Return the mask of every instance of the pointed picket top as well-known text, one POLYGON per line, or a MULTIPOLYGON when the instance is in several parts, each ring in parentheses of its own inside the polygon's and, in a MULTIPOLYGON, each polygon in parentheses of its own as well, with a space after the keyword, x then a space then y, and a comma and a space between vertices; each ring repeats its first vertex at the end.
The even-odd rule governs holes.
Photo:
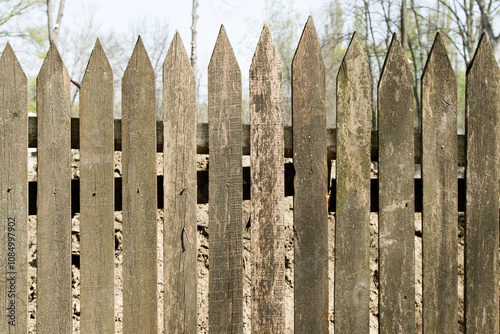
POLYGON ((429 68, 438 66, 444 70, 445 70, 449 75, 451 71, 454 77, 453 68, 450 61, 445 47, 442 40, 440 33, 436 33, 434 42, 429 53, 429 55, 422 74, 422 79, 424 79, 428 73, 429 68))
POLYGON ((149 57, 146 50, 141 37, 139 36, 133 52, 126 69, 124 73, 123 80, 127 77, 132 75, 131 71, 138 72, 143 72, 146 74, 155 76, 154 70, 149 57))
POLYGON ((69 93, 70 83, 70 78, 61 56, 57 48, 54 44, 51 44, 48 52, 44 60, 40 70, 37 78, 37 82, 44 79, 48 80, 54 75, 60 75, 62 76, 65 88, 69 97, 70 91, 69 93))
POLYGON ((319 62, 324 72, 324 62, 319 41, 312 17, 313 16, 309 16, 301 36, 296 52, 292 61, 292 73, 294 67, 302 66, 302 62, 303 64, 315 62, 310 58, 317 58, 314 60, 319 62))
POLYGON ((169 71, 177 71, 179 70, 178 66, 180 65, 183 69, 179 69, 183 72, 183 75, 189 75, 194 81, 195 76, 187 53, 179 32, 176 31, 172 41, 167 52, 164 62, 163 67, 163 74, 165 78, 169 71))
MULTIPOLYGON (((387 55, 385 59, 384 64, 381 71, 379 85, 385 78, 385 77, 391 75, 388 73, 399 73, 404 75, 400 80, 406 80, 408 76, 414 77, 413 76, 407 57, 401 44, 398 38, 396 33, 394 33, 389 47, 387 55)), ((397 75, 392 74, 396 79, 397 75)))
POLYGON ((253 57, 252 63, 250 67, 250 75, 254 74, 259 68, 263 68, 264 65, 266 69, 267 68, 274 68, 276 67, 281 69, 281 65, 282 66, 280 57, 273 40, 267 23, 265 23, 258 43, 253 57), (271 66, 266 66, 268 64, 271 66))
POLYGON ((224 25, 221 25, 220 31, 214 48, 208 68, 208 72, 211 73, 214 69, 219 67, 218 63, 224 64, 227 63, 228 68, 234 66, 236 67, 232 69, 240 73, 240 69, 237 60, 230 42, 227 35, 224 25))
POLYGON ((499 67, 494 54, 490 43, 486 33, 483 33, 481 37, 477 47, 474 55, 467 70, 467 76, 472 71, 476 71, 479 73, 483 73, 479 71, 487 70, 486 74, 491 72, 494 75, 499 76, 500 72, 499 67))
POLYGON ((9 42, 7 42, 7 43, 2 54, 0 58, 0 66, 6 66, 15 68, 15 72, 16 71, 20 73, 23 73, 23 76, 26 77, 22 68, 9 42))
POLYGON ((103 49, 99 39, 97 39, 93 50, 90 57, 84 77, 82 81, 82 90, 86 85, 89 80, 97 80, 96 76, 101 76, 102 74, 104 80, 111 78, 112 81, 113 75, 111 66, 107 57, 103 49))

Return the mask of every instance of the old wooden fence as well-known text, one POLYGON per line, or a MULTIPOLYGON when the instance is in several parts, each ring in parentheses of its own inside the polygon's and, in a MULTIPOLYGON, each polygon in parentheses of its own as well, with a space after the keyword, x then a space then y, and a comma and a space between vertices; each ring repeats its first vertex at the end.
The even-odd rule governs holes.
POLYGON ((379 329, 381 333, 415 333, 414 211, 423 212, 423 328, 426 333, 457 333, 457 211, 466 211, 465 292, 465 326, 468 333, 499 333, 499 305, 497 269, 499 194, 498 116, 500 112, 500 72, 486 36, 482 37, 467 73, 466 136, 457 136, 457 82, 439 35, 430 52, 422 82, 422 134, 413 133, 413 75, 400 43, 393 37, 378 86, 378 132, 371 131, 370 78, 359 37, 354 34, 337 77, 337 130, 326 129, 325 69, 314 25, 309 19, 292 63, 293 129, 283 126, 282 65, 266 26, 263 31, 250 70, 251 126, 241 125, 241 73, 223 27, 220 32, 208 70, 209 127, 195 122, 195 79, 179 35, 175 35, 164 64, 163 85, 163 124, 155 121, 155 77, 143 44, 139 39, 122 81, 122 120, 113 120, 113 73, 101 46, 97 41, 80 90, 80 119, 70 119, 70 80, 56 48, 51 46, 37 79, 37 118, 33 123, 27 120, 27 80, 9 45, 0 58, 0 326, 0 333, 27 333, 27 214, 37 214, 37 333, 72 333, 71 251, 71 213, 81 212, 81 333, 114 333, 114 210, 123 210, 123 333, 157 333, 157 207, 164 208, 164 333, 197 333, 196 203, 209 201, 210 263, 209 288, 209 328, 211 333, 242 333, 242 197, 251 198, 251 241, 253 257, 252 332, 257 333, 284 333, 284 287, 283 196, 294 193, 295 269, 294 273, 295 333, 328 333, 328 204, 336 212, 335 295, 335 332, 340 333, 369 333, 369 212, 379 213, 379 329), (27 182, 27 146, 38 148, 38 182, 27 182), (81 149, 80 180, 71 180, 71 148, 81 149), (123 178, 113 178, 113 150, 123 151, 123 178), (196 153, 210 153, 209 173, 196 171, 196 153), (156 176, 156 151, 164 151, 164 177, 156 176), (334 183, 328 184, 328 162, 336 158, 337 176, 334 183), (379 162, 379 179, 370 179, 370 160, 379 162), (242 153, 251 155, 251 170, 242 167, 242 153), (414 179, 414 163, 422 164, 422 179, 414 179), (456 178, 458 165, 466 166, 465 180, 456 178), (293 157, 293 165, 284 165, 284 157, 293 157))

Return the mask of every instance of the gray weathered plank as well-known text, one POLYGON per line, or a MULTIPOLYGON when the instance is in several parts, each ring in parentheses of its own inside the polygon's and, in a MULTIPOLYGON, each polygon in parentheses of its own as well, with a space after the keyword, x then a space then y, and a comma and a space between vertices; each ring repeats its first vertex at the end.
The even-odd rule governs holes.
POLYGON ((241 146, 241 73, 225 30, 222 25, 208 69, 208 109, 210 148, 209 199, 209 222, 210 230, 209 247, 210 251, 209 300, 209 331, 215 333, 241 333, 243 324, 242 249, 242 169, 241 146))
POLYGON ((379 170, 379 272, 380 276, 379 293, 379 329, 381 333, 413 333, 415 326, 414 253, 414 176, 413 97, 412 74, 407 58, 399 41, 394 34, 382 71, 378 88, 379 170))
POLYGON ((72 279, 71 260, 71 174, 70 123, 70 79, 56 46, 51 45, 37 79, 38 148, 37 231, 37 302, 36 323, 37 333, 70 333, 72 329, 72 294, 71 285, 72 279))
POLYGON ((458 215, 457 160, 457 81, 440 36, 437 34, 428 58, 422 79, 422 153, 423 204, 422 216, 423 268, 423 333, 458 333, 457 302, 457 239, 458 235, 457 220, 458 215))
POLYGON ((284 173, 283 110, 282 65, 267 24, 265 24, 255 52, 249 75, 250 83, 251 161, 251 196, 252 200, 251 223, 253 265, 252 282, 252 331, 256 333, 285 333, 285 311, 284 307, 285 295, 285 261, 283 228, 284 173))
POLYGON ((80 98, 80 202, 81 210, 80 220, 81 296, 80 307, 82 311, 80 321, 82 333, 114 333, 114 187, 113 80, 112 70, 105 54, 99 41, 97 40, 81 85, 80 98))
POLYGON ((370 251, 370 161, 371 127, 372 121, 370 76, 364 52, 358 34, 355 33, 341 65, 337 79, 337 191, 335 237, 335 331, 339 333, 368 333, 370 328, 369 310, 370 296, 370 251))
POLYGON ((27 148, 28 128, 27 105, 27 79, 10 45, 8 42, 0 58, 0 194, 0 220, 2 224, 0 231, 0 251, 3 255, 0 259, 0 333, 27 333, 28 318, 27 271, 27 226, 28 204, 27 173, 27 148))
POLYGON ((294 163, 295 172, 294 219, 295 235, 294 302, 294 333, 328 333, 328 243, 327 194, 328 189, 326 143, 326 110, 325 67, 319 43, 312 18, 309 16, 292 63, 292 99, 294 163))
POLYGON ((158 333, 157 300, 157 237, 156 214, 157 197, 156 170, 156 119, 155 74, 141 39, 139 38, 122 80, 122 109, 123 151, 122 155, 123 173, 123 326, 124 334, 153 333, 158 333))
POLYGON ((164 282, 165 299, 164 304, 165 333, 197 333, 197 233, 196 224, 197 220, 196 145, 196 90, 195 77, 179 33, 176 32, 167 54, 163 67, 163 80, 164 84, 163 93, 164 146, 164 282))
POLYGON ((500 71, 487 37, 483 34, 467 73, 466 92, 466 125, 467 147, 466 174, 466 223, 465 266, 465 324, 467 333, 499 333, 499 304, 497 275, 499 231, 498 214, 499 207, 498 196, 498 130, 500 107, 500 71))

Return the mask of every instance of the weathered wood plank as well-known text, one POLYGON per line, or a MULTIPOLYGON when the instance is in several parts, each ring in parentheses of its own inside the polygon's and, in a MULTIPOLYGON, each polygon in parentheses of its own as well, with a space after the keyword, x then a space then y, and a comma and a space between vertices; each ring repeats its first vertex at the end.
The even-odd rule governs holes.
POLYGON ((256 333, 285 333, 285 268, 283 206, 284 194, 283 117, 282 65, 268 27, 266 23, 263 30, 255 52, 249 75, 250 85, 251 157, 251 206, 253 271, 252 278, 252 331, 256 333))
POLYGON ((466 92, 466 125, 467 147, 466 178, 466 223, 465 266, 465 324, 467 333, 499 333, 499 323, 498 270, 498 237, 499 233, 498 212, 499 208, 498 195, 498 130, 500 107, 500 70, 487 38, 484 33, 479 43, 475 54, 467 73, 466 92))
POLYGON ((2 224, 0 231, 0 251, 3 255, 0 259, 0 333, 27 333, 28 318, 27 269, 27 252, 28 248, 27 239, 28 192, 27 181, 27 140, 28 136, 27 97, 27 79, 10 45, 8 42, 0 58, 0 171, 0 220, 2 224))
POLYGON ((38 148, 38 178, 37 201, 38 214, 37 227, 37 304, 36 323, 37 333, 70 333, 72 329, 72 295, 71 284, 72 280, 71 263, 71 176, 70 119, 70 79, 56 47, 51 45, 37 79, 38 148))
POLYGON ((295 233, 294 256, 295 261, 294 276, 294 311, 294 333, 328 333, 328 242, 327 193, 328 189, 326 143, 326 99, 324 62, 312 18, 309 16, 292 63, 292 99, 294 162, 295 171, 294 220, 295 233))
MULTIPOLYGON (((208 123, 197 123, 197 154, 209 154, 208 135, 208 123)), ((327 128, 327 151, 328 159, 332 160, 336 160, 336 129, 332 128, 327 128)), ((293 158, 292 131, 292 126, 284 126, 284 144, 285 142, 284 155, 287 158, 293 158)), ((242 155, 250 155, 250 124, 242 124, 242 155)), ((72 138, 71 147, 74 149, 79 149, 79 118, 72 118, 71 124, 72 138)), ((465 135, 457 135, 458 161, 459 166, 465 166, 465 135)), ((421 141, 421 133, 415 131, 414 135, 415 139, 414 146, 414 160, 415 164, 420 164, 422 152, 421 141)), ((36 117, 29 117, 29 148, 36 148, 36 117)), ((371 161, 378 161, 378 131, 372 131, 371 138, 371 161)), ((122 151, 121 136, 121 119, 115 119, 115 151, 122 151)), ((163 126, 162 121, 157 121, 157 152, 163 152, 163 126)))
POLYGON ((165 333, 197 333, 197 223, 196 138, 196 90, 195 77, 179 33, 176 32, 167 54, 163 69, 163 78, 164 86, 163 101, 164 139, 164 177, 164 289, 166 298, 164 304, 165 333))
POLYGON ((380 276, 379 291, 379 332, 384 333, 414 333, 415 323, 414 256, 414 176, 413 98, 412 73, 407 59, 400 42, 394 34, 382 71, 378 87, 379 171, 379 272, 380 276))
POLYGON ((422 142, 423 153, 422 160, 423 198, 422 220, 423 248, 423 333, 458 333, 457 305, 458 301, 457 288, 457 244, 458 232, 457 219, 458 215, 457 158, 457 81, 440 36, 437 34, 422 77, 422 142))
POLYGON ((335 331, 339 333, 368 333, 370 328, 369 308, 370 298, 370 251, 370 149, 372 118, 370 76, 363 49, 358 34, 355 33, 341 65, 337 79, 337 194, 335 245, 335 331))
POLYGON ((153 333, 158 333, 157 300, 157 256, 156 197, 157 188, 156 177, 156 131, 155 120, 156 116, 155 75, 151 64, 141 39, 139 38, 122 80, 122 107, 123 151, 122 155, 123 173, 123 326, 124 334, 153 333))
POLYGON ((114 333, 114 199, 113 96, 113 74, 110 65, 99 41, 97 40, 81 85, 80 98, 80 198, 81 213, 80 218, 81 298, 80 303, 81 313, 80 324, 82 333, 114 333))
POLYGON ((210 198, 209 207, 209 222, 210 230, 209 247, 210 251, 209 300, 209 331, 215 333, 243 333, 242 240, 242 171, 241 146, 241 73, 225 30, 222 25, 208 69, 208 118, 211 125, 209 129, 210 162, 209 187, 210 198))

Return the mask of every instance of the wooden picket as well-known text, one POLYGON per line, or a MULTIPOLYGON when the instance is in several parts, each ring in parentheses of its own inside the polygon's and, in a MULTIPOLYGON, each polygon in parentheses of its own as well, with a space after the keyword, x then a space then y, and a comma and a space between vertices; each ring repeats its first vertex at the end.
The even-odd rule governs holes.
POLYGON ((243 295, 242 236, 242 170, 241 147, 241 111, 242 106, 241 73, 233 51, 223 25, 220 30, 208 69, 208 119, 211 125, 209 129, 210 163, 209 186, 210 201, 209 206, 209 224, 210 228, 209 247, 210 268, 209 281, 209 331, 217 333, 241 333, 243 329, 243 295))
POLYGON ((27 182, 27 92, 27 79, 10 45, 7 44, 0 59, 0 151, 0 220, 2 224, 0 231, 0 251, 3 255, 0 260, 0 333, 27 333, 28 318, 27 264, 27 241, 28 237, 27 224, 27 199, 28 195, 27 182))
POLYGON ((423 328, 425 333, 458 333, 457 304, 458 300, 457 281, 457 244, 458 234, 457 217, 458 213, 457 192, 457 81, 440 36, 437 35, 430 53, 422 78, 422 138, 423 142, 422 167, 423 192, 422 229, 423 305, 423 328))
POLYGON ((370 147, 372 118, 370 76, 359 36, 355 33, 341 65, 337 79, 337 198, 335 236, 335 328, 338 333, 369 333, 370 271, 369 265, 370 257, 370 147))
POLYGON ((250 84, 251 158, 251 196, 252 200, 251 219, 252 251, 254 265, 252 276, 252 331, 256 333, 285 333, 285 310, 284 306, 285 290, 284 218, 283 205, 284 196, 283 117, 282 66, 279 55, 273 42, 268 26, 265 25, 255 52, 252 64, 250 68, 250 84))
POLYGON ((157 300, 157 238, 156 213, 157 201, 156 160, 156 123, 155 74, 141 39, 139 38, 122 80, 122 102, 123 150, 122 154, 123 174, 123 334, 158 333, 157 300))
POLYGON ((163 106, 164 134, 173 140, 164 141, 164 236, 164 287, 166 294, 164 305, 165 333, 197 333, 197 275, 193 274, 197 272, 196 186, 196 90, 195 77, 178 31, 174 37, 164 64, 163 75, 164 83, 163 106))
POLYGON ((379 312, 380 316, 379 329, 381 333, 414 333, 415 329, 414 251, 414 165, 413 148, 414 144, 413 129, 413 76, 407 59, 400 42, 394 34, 381 74, 378 89, 379 162, 379 312))
POLYGON ((467 71, 466 94, 466 124, 467 146, 466 179, 466 193, 465 274, 465 305, 466 333, 499 333, 498 261, 499 223, 498 215, 499 209, 499 170, 498 139, 500 104, 500 70, 487 38, 484 33, 480 40, 475 54, 467 71))
POLYGON ((68 333, 72 331, 71 250, 71 178, 70 119, 70 79, 56 46, 52 45, 43 64, 37 79, 38 151, 37 228, 37 300, 36 323, 37 333, 68 333))
POLYGON ((113 74, 109 63, 99 41, 97 41, 93 51, 81 86, 80 99, 80 125, 81 129, 80 144, 80 190, 81 212, 80 217, 81 299, 80 308, 84 310, 81 314, 81 331, 85 333, 96 332, 106 334, 115 332, 114 318, 114 196, 113 97, 113 74))
POLYGON ((292 110, 293 132, 293 161, 295 170, 294 191, 294 262, 294 329, 295 333, 328 333, 328 237, 327 200, 328 192, 326 142, 326 94, 325 69, 321 50, 312 18, 309 16, 292 63, 292 110))
POLYGON ((81 333, 115 333, 115 310, 114 211, 123 209, 123 333, 159 333, 158 320, 163 318, 165 333, 198 333, 196 202, 209 204, 209 331, 217 333, 243 333, 243 244, 242 199, 251 199, 252 296, 251 309, 252 333, 285 333, 285 306, 284 197, 294 195, 294 333, 322 333, 335 332, 370 333, 370 280, 369 255, 370 211, 379 211, 379 333, 415 333, 415 212, 422 210, 423 333, 458 333, 457 249, 459 211, 466 211, 465 258, 465 330, 472 333, 499 333, 498 255, 499 241, 499 156, 500 70, 486 36, 482 36, 466 77, 467 136, 457 136, 457 81, 440 36, 436 36, 422 78, 422 134, 413 132, 413 75, 398 39, 394 34, 380 78, 378 90, 378 131, 371 131, 371 82, 360 38, 355 32, 337 76, 337 130, 326 129, 325 68, 313 22, 309 17, 292 63, 293 128, 283 125, 282 65, 267 24, 263 29, 250 70, 250 125, 241 125, 242 95, 241 73, 225 29, 221 28, 208 70, 209 124, 196 124, 196 82, 180 35, 176 32, 163 66, 163 121, 156 121, 155 75, 141 39, 137 43, 122 81, 122 120, 113 120, 113 73, 99 40, 95 44, 80 91, 80 120, 70 118, 70 80, 57 49, 51 46, 37 79, 37 118, 27 118, 27 80, 9 44, 0 58, 0 242, 0 333, 28 333, 28 214, 37 214, 36 253, 36 333, 72 333, 71 214, 80 211, 81 304, 80 327, 81 333), (328 255, 328 205, 336 212, 335 248, 334 319, 329 318, 328 255), (157 208, 164 208, 163 273, 157 270, 157 208), (38 147, 38 181, 27 182, 27 147, 38 147), (80 149, 80 179, 71 181, 71 148, 80 149), (196 171, 196 153, 209 153, 209 171, 196 171), (114 177, 114 151, 122 151, 123 178, 114 177), (327 159, 336 159, 336 178, 328 190, 327 159), (158 311, 158 285, 161 281, 165 292, 163 316, 158 311), (370 161, 379 161, 379 179, 370 179, 370 161), (163 152, 163 175, 156 175, 156 152, 163 152), (457 166, 466 165, 466 181, 457 178, 457 166), (422 179, 414 177, 414 163, 422 163, 422 179), (251 167, 242 167, 242 154, 250 155, 251 167), (293 163, 284 164, 284 157, 293 158, 293 163))

